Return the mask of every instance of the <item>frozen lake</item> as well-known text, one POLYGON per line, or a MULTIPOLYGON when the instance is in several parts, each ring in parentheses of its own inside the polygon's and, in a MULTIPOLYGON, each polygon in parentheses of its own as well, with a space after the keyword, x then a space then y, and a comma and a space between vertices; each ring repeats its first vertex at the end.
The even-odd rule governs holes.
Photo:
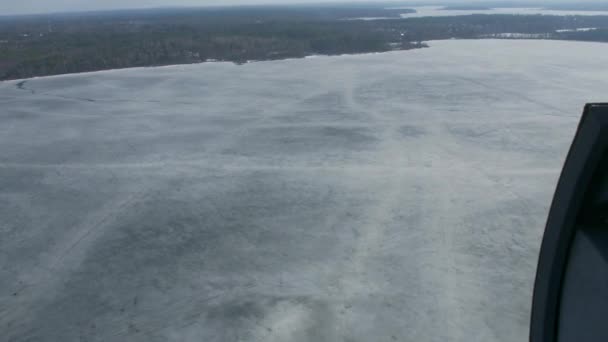
POLYGON ((526 15, 546 15, 569 16, 575 15, 586 16, 608 15, 608 11, 562 10, 554 10, 542 8, 537 8, 523 7, 519 8, 515 7, 504 7, 474 10, 460 10, 444 9, 444 6, 420 6, 418 7, 402 7, 416 10, 416 13, 409 13, 401 14, 402 18, 434 17, 441 16, 456 16, 478 14, 486 14, 490 15, 495 14, 526 15))
POLYGON ((431 48, 401 52, 252 63, 241 66, 220 63, 113 71, 0 83, 0 331, 11 341, 526 341, 538 248, 552 194, 585 101, 606 101, 608 45, 557 41, 455 40, 430 42, 431 48))

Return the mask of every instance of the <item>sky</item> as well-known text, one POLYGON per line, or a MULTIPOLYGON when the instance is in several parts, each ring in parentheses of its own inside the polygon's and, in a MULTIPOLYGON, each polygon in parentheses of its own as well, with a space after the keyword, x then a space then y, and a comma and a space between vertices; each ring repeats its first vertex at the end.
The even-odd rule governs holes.
MULTIPOLYGON (((75 11, 104 10, 134 8, 146 8, 176 6, 205 6, 228 5, 278 4, 312 3, 329 2, 347 2, 343 0, 0 0, 0 15, 7 15, 75 11)), ((416 2, 453 2, 459 0, 416 0, 416 2)), ((373 0, 350 0, 350 2, 373 2, 373 0)), ((483 0, 472 0, 472 2, 483 2, 483 0)))
MULTIPOLYGON (((338 2, 335 0, 0 0, 0 15, 59 12, 72 11, 105 10, 131 8, 148 8, 174 6, 202 6, 235 5, 272 4, 299 3, 338 2)), ((345 0, 355 2, 374 2, 369 0, 345 0)))

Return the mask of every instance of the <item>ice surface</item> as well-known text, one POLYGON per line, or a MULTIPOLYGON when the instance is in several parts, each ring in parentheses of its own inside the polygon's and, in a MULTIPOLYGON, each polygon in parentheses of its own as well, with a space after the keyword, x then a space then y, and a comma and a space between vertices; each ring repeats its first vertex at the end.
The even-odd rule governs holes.
POLYGON ((539 244, 555 184, 585 102, 606 100, 608 45, 557 41, 457 40, 430 42, 431 48, 400 52, 253 63, 240 66, 223 63, 122 70, 36 79, 0 83, 0 338, 12 341, 526 341, 531 295, 539 244))
POLYGON ((588 27, 586 28, 567 29, 559 29, 555 31, 559 33, 568 32, 585 32, 594 31, 598 29, 599 28, 588 27))
POLYGON ((523 7, 519 8, 515 7, 504 7, 475 10, 458 10, 444 9, 444 6, 420 6, 418 7, 397 7, 398 10, 400 8, 407 9, 405 8, 417 10, 415 13, 406 13, 399 15, 404 18, 436 17, 470 15, 477 14, 495 15, 493 14, 524 15, 547 15, 568 16, 572 16, 576 15, 581 16, 587 16, 608 15, 608 11, 574 10, 554 10, 542 8, 537 8, 523 7))

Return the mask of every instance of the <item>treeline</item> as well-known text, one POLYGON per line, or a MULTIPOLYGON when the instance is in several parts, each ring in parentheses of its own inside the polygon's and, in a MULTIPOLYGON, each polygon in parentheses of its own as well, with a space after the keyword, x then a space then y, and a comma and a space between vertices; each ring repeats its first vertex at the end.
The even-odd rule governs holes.
POLYGON ((314 54, 333 54, 375 52, 419 47, 419 44, 406 41, 397 36, 392 37, 361 22, 345 20, 360 17, 398 17, 404 10, 389 10, 365 6, 353 7, 306 6, 278 7, 254 7, 218 8, 199 10, 171 9, 35 16, 0 19, 0 79, 15 79, 39 76, 129 67, 192 63, 214 60, 242 63, 251 60, 263 60, 299 57, 314 54))
POLYGON ((218 60, 242 63, 251 60, 281 59, 291 57, 301 57, 313 54, 336 54, 386 51, 394 48, 404 49, 418 47, 408 41, 397 40, 397 45, 383 33, 354 25, 330 25, 326 23, 263 23, 245 26, 218 28, 211 30, 198 30, 194 28, 178 26, 161 28, 148 28, 144 30, 132 32, 100 31, 60 33, 53 33, 29 40, 22 40, 15 45, 5 44, 0 53, 6 64, 0 66, 0 79, 26 78, 33 76, 58 74, 118 68, 202 62, 208 60, 218 60))
POLYGON ((39 76, 141 66, 152 66, 201 62, 209 60, 219 60, 240 63, 251 60, 266 60, 299 57, 315 54, 333 54, 379 52, 423 47, 424 40, 458 38, 475 38, 501 33, 546 33, 553 39, 608 41, 608 16, 562 16, 480 15, 445 17, 375 20, 345 20, 361 17, 383 17, 396 18, 405 10, 389 10, 364 6, 356 7, 300 6, 287 7, 218 8, 203 10, 152 10, 9 18, 0 18, 0 79, 18 79, 39 76), (556 32, 556 30, 575 29, 582 27, 607 28, 586 32, 556 32))
POLYGON ((608 42, 608 29, 596 29, 598 30, 593 30, 577 32, 576 31, 572 32, 561 32, 556 34, 556 38, 564 40, 586 41, 597 42, 608 42))

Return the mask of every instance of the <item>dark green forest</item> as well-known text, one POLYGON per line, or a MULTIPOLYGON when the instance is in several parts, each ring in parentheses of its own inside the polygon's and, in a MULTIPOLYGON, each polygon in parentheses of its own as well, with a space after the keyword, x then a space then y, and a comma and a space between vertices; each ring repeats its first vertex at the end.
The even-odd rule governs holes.
POLYGON ((242 63, 248 61, 293 58, 316 54, 334 54, 380 52, 392 50, 404 50, 425 47, 424 41, 436 39, 465 39, 482 38, 506 32, 517 33, 544 34, 542 38, 608 42, 608 16, 476 15, 401 19, 399 15, 412 10, 394 10, 361 5, 357 6, 227 7, 222 8, 142 10, 6 17, 0 17, 0 80, 130 67, 193 63, 215 60, 242 63), (556 32, 556 30, 574 29, 591 26, 597 30, 585 32, 556 32), (361 17, 387 18, 380 20, 355 20, 361 17))

